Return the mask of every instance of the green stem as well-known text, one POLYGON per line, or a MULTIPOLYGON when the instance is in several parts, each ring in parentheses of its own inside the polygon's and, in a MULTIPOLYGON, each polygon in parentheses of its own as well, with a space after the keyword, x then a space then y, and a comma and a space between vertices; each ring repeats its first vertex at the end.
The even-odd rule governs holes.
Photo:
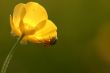
POLYGON ((13 45, 6 58, 1 69, 1 73, 6 73, 7 69, 11 59, 12 59, 14 53, 18 44, 22 38, 23 37, 19 37, 14 45, 13 45))

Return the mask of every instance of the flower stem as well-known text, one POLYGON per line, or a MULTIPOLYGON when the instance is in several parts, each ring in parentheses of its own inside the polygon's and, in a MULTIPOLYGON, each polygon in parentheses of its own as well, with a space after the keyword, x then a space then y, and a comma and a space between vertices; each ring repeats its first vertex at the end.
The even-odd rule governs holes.
POLYGON ((1 69, 1 73, 6 73, 7 69, 11 59, 12 59, 14 53, 18 44, 22 38, 23 37, 19 37, 16 42, 12 47, 9 52, 5 60, 1 69))

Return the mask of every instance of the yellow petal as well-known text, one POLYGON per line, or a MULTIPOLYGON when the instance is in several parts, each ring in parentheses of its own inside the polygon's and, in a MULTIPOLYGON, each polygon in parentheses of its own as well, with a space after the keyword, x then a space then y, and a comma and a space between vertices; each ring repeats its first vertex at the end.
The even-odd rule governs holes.
POLYGON ((32 35, 28 35, 23 39, 28 40, 35 43, 46 43, 44 42, 48 41, 54 37, 58 38, 57 37, 57 28, 53 22, 49 20, 48 19, 44 27, 38 31, 36 31, 36 33, 32 35))
POLYGON ((13 23, 13 20, 11 14, 10 17, 10 23, 11 29, 11 33, 13 36, 17 36, 15 35, 20 36, 21 34, 21 32, 17 29, 16 28, 13 23))
POLYGON ((26 4, 21 3, 19 4, 17 4, 14 9, 13 16, 13 28, 17 31, 13 31, 18 35, 22 35, 19 33, 23 33, 20 31, 20 27, 19 27, 22 19, 23 19, 25 13, 25 9, 24 5, 26 4))
POLYGON ((45 23, 48 18, 47 12, 46 11, 44 7, 37 3, 33 2, 29 2, 25 5, 26 13, 23 19, 24 26, 23 24, 24 28, 23 28, 25 33, 27 33, 31 31, 32 30, 33 31, 34 29, 34 31, 38 29, 38 28, 42 28, 45 24, 45 23), (41 23, 43 24, 40 24, 41 23))
POLYGON ((57 31, 57 27, 56 26, 51 20, 47 20, 46 24, 45 24, 44 28, 36 32, 35 35, 42 37, 43 37, 51 33, 52 32, 57 31))

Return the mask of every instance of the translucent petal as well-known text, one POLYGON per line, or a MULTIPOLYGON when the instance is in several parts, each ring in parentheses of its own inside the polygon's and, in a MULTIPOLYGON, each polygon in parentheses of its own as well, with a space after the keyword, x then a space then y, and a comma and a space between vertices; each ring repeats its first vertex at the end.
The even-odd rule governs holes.
MULTIPOLYGON (((24 8, 25 4, 21 3, 19 4, 17 4, 14 9, 13 16, 13 22, 14 30, 15 28, 17 32, 18 30, 19 34, 21 31, 20 30, 20 26, 19 28, 20 24, 20 23, 24 16, 26 11, 25 10, 25 6, 24 8)), ((14 33, 18 34, 16 32, 14 33)))
POLYGON ((48 19, 44 27, 35 33, 36 34, 31 35, 28 35, 24 38, 32 42, 37 43, 41 43, 49 40, 54 37, 58 38, 57 37, 57 28, 53 22, 49 20, 48 19))
POLYGON ((21 34, 21 32, 15 27, 13 23, 12 16, 10 14, 10 23, 11 29, 11 33, 13 36, 17 36, 15 35, 20 36, 21 34))
POLYGON ((44 28, 40 30, 35 33, 35 35, 43 37, 51 33, 52 32, 57 31, 57 27, 56 26, 51 20, 47 20, 47 21, 44 27, 42 27, 44 28))
POLYGON ((45 11, 44 7, 37 3, 33 2, 28 2, 25 6, 26 12, 25 17, 24 15, 23 22, 25 27, 23 28, 25 31, 26 32, 37 29, 38 28, 42 28, 42 26, 44 26, 46 21, 48 18, 48 16, 46 10, 45 11), (38 24, 41 23, 43 24, 38 24))

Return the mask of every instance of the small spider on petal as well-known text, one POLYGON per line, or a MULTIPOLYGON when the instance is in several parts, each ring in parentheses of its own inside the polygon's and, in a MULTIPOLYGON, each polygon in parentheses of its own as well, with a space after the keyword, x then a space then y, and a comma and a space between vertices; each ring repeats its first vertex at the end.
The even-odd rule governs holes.
POLYGON ((48 46, 49 45, 54 45, 56 43, 57 39, 57 28, 55 24, 50 20, 48 19, 48 15, 44 7, 41 5, 37 3, 33 2, 29 2, 25 4, 24 3, 20 3, 15 6, 13 13, 13 15, 10 15, 10 20, 11 30, 12 28, 11 33, 12 33, 17 36, 20 37, 22 37, 21 41, 23 42, 23 41, 27 42, 27 41, 35 43, 43 43, 43 44, 48 46))

